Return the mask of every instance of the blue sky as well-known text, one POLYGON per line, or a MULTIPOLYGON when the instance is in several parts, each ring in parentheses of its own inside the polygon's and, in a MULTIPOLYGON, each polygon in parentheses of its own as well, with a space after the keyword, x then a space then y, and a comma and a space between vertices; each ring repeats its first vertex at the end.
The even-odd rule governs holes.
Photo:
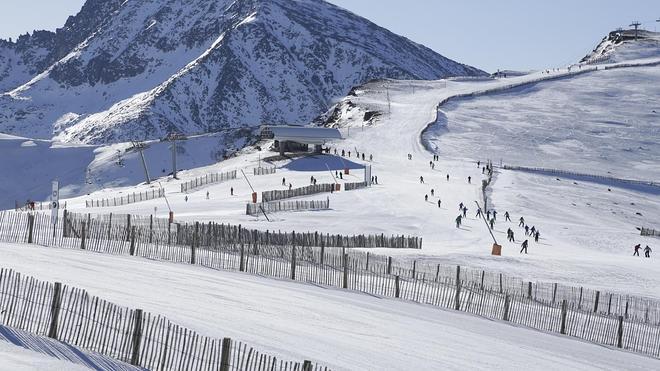
MULTIPOLYGON (((490 71, 500 68, 517 69, 533 69, 563 65, 578 60, 594 47, 608 31, 629 25, 634 19, 643 22, 647 29, 653 30, 660 26, 656 21, 660 16, 660 0, 555 0, 551 1, 533 0, 501 0, 495 1, 479 0, 329 0, 332 2, 412 40, 425 45, 452 59, 490 71)), ((79 10, 85 0, 3 0, 0 15, 0 38, 13 37, 34 29, 54 29, 64 24, 66 18, 79 10)))

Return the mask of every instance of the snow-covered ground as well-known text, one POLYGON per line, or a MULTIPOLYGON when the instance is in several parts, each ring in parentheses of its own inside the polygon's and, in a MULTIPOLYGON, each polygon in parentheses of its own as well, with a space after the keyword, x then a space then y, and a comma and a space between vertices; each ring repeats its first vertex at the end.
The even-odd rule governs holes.
POLYGON ((57 371, 68 370, 75 371, 90 370, 88 368, 65 361, 50 357, 48 355, 35 352, 16 346, 4 341, 0 340, 0 370, 13 371, 57 371))
POLYGON ((456 312, 363 294, 233 272, 218 271, 181 264, 173 264, 123 256, 102 255, 78 250, 66 250, 16 245, 0 245, 3 266, 50 281, 58 281, 88 290, 93 295, 98 295, 115 303, 164 315, 175 322, 209 336, 229 337, 246 342, 264 351, 289 359, 309 359, 320 362, 335 370, 380 370, 435 369, 440 365, 447 369, 554 369, 558 368, 591 370, 612 369, 648 370, 657 367, 657 360, 560 336, 533 331, 456 312))
MULTIPOLYGON (((351 234, 362 233, 419 235, 425 239, 423 251, 379 251, 385 254, 405 255, 409 258, 434 263, 457 264, 498 271, 532 280, 550 281, 656 297, 660 297, 660 269, 654 261, 632 257, 632 244, 641 243, 657 247, 658 238, 640 237, 636 228, 642 224, 658 225, 660 199, 657 194, 607 185, 564 179, 557 181, 555 177, 496 171, 491 197, 499 213, 494 235, 504 247, 503 257, 491 257, 492 240, 482 220, 475 218, 475 200, 480 200, 481 171, 474 162, 491 157, 500 158, 494 153, 482 156, 469 148, 498 137, 485 137, 480 133, 456 136, 453 142, 446 144, 457 150, 448 152, 438 147, 440 158, 433 170, 428 165, 433 156, 427 152, 419 138, 427 124, 436 122, 436 105, 444 98, 458 94, 567 74, 565 69, 548 75, 539 73, 518 77, 488 81, 382 82, 370 84, 349 99, 363 110, 379 110, 384 113, 375 125, 362 127, 361 119, 341 122, 346 139, 331 146, 353 152, 351 158, 336 159, 333 155, 276 164, 280 167, 277 174, 255 177, 250 174, 267 151, 246 150, 239 156, 209 167, 180 172, 181 181, 164 180, 160 183, 166 188, 168 201, 178 221, 211 221, 238 224, 263 230, 304 231, 351 234), (202 188, 188 195, 188 202, 180 191, 179 183, 207 173, 244 168, 256 192, 282 188, 282 178, 295 187, 308 185, 312 175, 321 183, 334 182, 334 169, 343 167, 342 161, 364 162, 355 158, 355 149, 373 156, 373 174, 378 176, 379 184, 369 189, 311 196, 306 199, 330 199, 331 210, 326 211, 271 214, 271 221, 245 215, 245 205, 250 199, 251 190, 239 172, 239 179, 202 188), (518 253, 524 234, 515 221, 521 216, 541 230, 541 244, 532 243, 529 256, 518 253), (462 229, 456 229, 454 223, 461 201, 470 209, 462 229), (505 241, 506 230, 510 226, 516 233, 516 244, 505 241), (507 209, 515 222, 504 224, 502 220, 507 209), (407 160, 407 153, 413 154, 413 160, 407 160), (424 194, 429 194, 429 202, 424 201, 424 194), (235 195, 230 197, 230 188, 234 188, 235 195), (420 176, 424 176, 425 184, 420 184, 420 176), (388 94, 392 103, 388 110, 388 94)), ((603 71, 598 71, 536 84, 534 89, 538 91, 564 89, 564 94, 582 94, 578 89, 596 81, 636 80, 638 74, 656 78, 656 69, 645 67, 603 71)), ((142 185, 137 187, 106 189, 85 197, 67 200, 69 209, 77 212, 152 214, 166 218, 168 209, 164 198, 122 207, 85 209, 83 200, 116 196, 148 188, 142 185)), ((533 143, 548 132, 541 128, 538 133, 531 129, 523 137, 533 143)), ((648 138, 633 138, 629 140, 651 143, 659 138, 649 123, 648 138)), ((450 121, 447 125, 448 132, 466 131, 461 122, 450 121)), ((364 173, 358 169, 340 181, 361 181, 364 173)), ((567 163, 580 164, 581 153, 563 155, 567 163)), ((649 99, 641 90, 631 106, 638 107, 649 99)), ((524 147, 515 147, 519 161, 536 154, 523 152, 524 147)), ((617 109, 637 116, 634 109, 625 108, 625 99, 617 109)), ((612 82, 597 88, 611 87, 613 95, 619 87, 612 82)), ((475 97, 475 101, 497 99, 499 94, 493 97, 475 97)), ((640 119, 631 119, 632 133, 640 119)), ((441 137, 432 141, 432 145, 445 142, 441 137)), ((648 145, 650 154, 657 150, 648 145)), ((645 169, 655 169, 650 162, 645 169)), ((600 167, 610 163, 601 161, 600 167)), ((613 165, 622 170, 624 165, 613 165)))

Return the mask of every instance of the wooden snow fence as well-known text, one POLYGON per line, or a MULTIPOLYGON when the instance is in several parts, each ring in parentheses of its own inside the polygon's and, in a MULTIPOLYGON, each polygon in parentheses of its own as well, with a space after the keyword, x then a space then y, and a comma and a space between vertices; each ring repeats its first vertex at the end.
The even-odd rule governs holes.
POLYGON ((99 353, 136 366, 151 370, 218 370, 222 371, 237 370, 281 371, 296 370, 324 371, 328 368, 307 361, 301 362, 280 360, 273 356, 265 354, 243 343, 227 338, 210 338, 171 322, 165 317, 117 305, 90 294, 84 290, 59 283, 44 282, 8 269, 0 269, 0 324, 42 336, 46 336, 83 349, 99 353))
POLYGON ((327 210, 330 208, 329 198, 325 200, 319 200, 305 201, 301 200, 289 201, 278 201, 259 203, 260 204, 248 203, 246 206, 246 215, 251 215, 255 216, 264 213, 269 213, 289 211, 327 210))
POLYGON ((643 227, 640 229, 641 235, 642 236, 660 236, 660 231, 654 229, 644 228, 643 227))
POLYGON ((532 282, 494 272, 444 265, 434 265, 349 249, 332 248, 325 245, 314 247, 306 245, 310 236, 294 233, 287 235, 289 245, 262 244, 253 232, 225 227, 224 233, 236 233, 234 242, 218 239, 212 234, 221 232, 220 228, 203 229, 204 224, 196 223, 181 244, 173 240, 170 245, 157 238, 150 244, 148 229, 137 223, 128 228, 124 224, 111 226, 90 218, 77 218, 52 226, 48 215, 5 212, 0 214, 0 241, 28 243, 67 248, 86 249, 103 253, 128 255, 224 270, 241 271, 268 277, 289 279, 455 309, 494 319, 503 320, 536 329, 568 335, 596 343, 625 349, 660 358, 660 302, 654 299, 545 282, 532 282))
POLYGON ((357 182, 355 183, 346 183, 344 184, 344 188, 347 192, 348 191, 359 189, 368 187, 366 182, 357 182))
POLYGON ((181 184, 181 193, 186 193, 192 190, 211 184, 226 182, 226 181, 236 179, 237 175, 237 170, 227 172, 223 173, 218 173, 208 174, 193 179, 189 181, 185 182, 181 184))
POLYGON ((335 192, 335 184, 318 184, 304 187, 287 190, 276 190, 266 191, 262 192, 262 202, 268 202, 275 201, 284 199, 298 197, 328 192, 335 192))
POLYGON ((660 183, 646 180, 638 180, 618 178, 607 176, 581 173, 557 169, 543 168, 534 167, 512 166, 506 165, 502 167, 506 170, 519 171, 548 174, 559 176, 564 176, 584 178, 598 180, 608 182, 615 182, 636 185, 660 188, 660 183))
POLYGON ((253 168, 253 174, 254 176, 267 175, 275 174, 276 172, 276 167, 266 167, 268 168, 260 167, 256 167, 258 168, 253 168))
POLYGON ((86 200, 85 203, 86 208, 112 207, 126 205, 155 199, 164 197, 165 191, 161 188, 159 189, 155 189, 142 192, 134 193, 119 197, 91 200, 86 200))

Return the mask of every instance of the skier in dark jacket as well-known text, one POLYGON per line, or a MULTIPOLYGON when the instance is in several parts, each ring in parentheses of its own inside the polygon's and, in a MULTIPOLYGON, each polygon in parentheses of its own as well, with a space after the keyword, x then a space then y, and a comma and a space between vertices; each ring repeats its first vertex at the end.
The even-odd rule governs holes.
POLYGON ((456 218, 455 222, 456 220, 456 228, 460 228, 462 220, 462 216, 460 215, 456 218))
POLYGON ((646 246, 644 249, 645 256, 646 258, 650 258, 650 253, 652 252, 651 248, 647 245, 646 246))
POLYGON ((525 225, 525 222, 523 217, 520 217, 519 222, 519 227, 521 227, 525 225))
POLYGON ((522 247, 520 251, 521 254, 524 250, 525 254, 529 253, 527 252, 528 244, 528 240, 526 240, 522 243, 521 247, 522 247))
POLYGON ((463 209, 463 217, 466 218, 467 216, 468 209, 469 208, 465 207, 463 209))
POLYGON ((477 218, 481 216, 482 215, 482 211, 481 208, 478 208, 477 212, 475 217, 477 218))
POLYGON ((490 219, 489 225, 490 223, 490 229, 493 230, 494 228, 495 219, 490 219))
POLYGON ((525 235, 528 236, 529 234, 529 226, 525 225, 525 235))
POLYGON ((493 215, 493 219, 497 220, 496 219, 497 215, 497 211, 495 210, 492 211, 493 215))
POLYGON ((505 214, 505 221, 511 221, 510 216, 508 211, 506 211, 505 214))
POLYGON ((424 183, 424 179, 423 176, 420 176, 420 183, 424 184, 422 183, 424 183))
POLYGON ((441 208, 441 201, 439 198, 438 203, 438 208, 441 208))
POLYGON ((633 256, 640 256, 639 253, 640 248, 641 250, 641 244, 638 244, 634 246, 634 252, 633 256))
POLYGON ((540 232, 537 230, 534 235, 535 242, 538 243, 539 241, 540 236, 540 232))
POLYGON ((426 194, 425 197, 425 201, 428 202, 428 194, 426 194))

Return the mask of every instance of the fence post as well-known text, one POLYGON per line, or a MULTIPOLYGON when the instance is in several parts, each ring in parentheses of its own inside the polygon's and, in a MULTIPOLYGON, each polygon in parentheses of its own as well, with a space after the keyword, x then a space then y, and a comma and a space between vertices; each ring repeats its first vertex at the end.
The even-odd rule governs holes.
POLYGON ((510 302, 510 296, 507 294, 505 297, 504 305, 504 309, 503 320, 505 321, 509 321, 510 302))
POLYGON ((292 248, 291 267, 291 279, 294 280, 295 280, 296 265, 296 251, 295 242, 292 248))
POLYGON ((86 249, 85 241, 86 237, 86 223, 84 222, 82 222, 81 231, 81 249, 84 250, 86 249))
POLYGON ((565 299, 562 301, 561 310, 561 320, 560 333, 564 335, 566 334, 566 328, 567 308, 567 302, 565 299))
POLYGON ((33 234, 34 220, 35 216, 32 214, 28 214, 28 244, 32 244, 33 242, 33 234))
POLYGON ((626 301, 625 308, 625 319, 628 319, 628 301, 626 301))
POLYGON ((348 254, 345 253, 344 256, 343 278, 343 288, 346 289, 348 288, 348 254))
POLYGON ((608 315, 612 314, 611 313, 611 307, 612 299, 612 295, 610 292, 609 296, 608 309, 608 315))
POLYGON ((321 238, 321 242, 320 263, 323 267, 324 263, 325 246, 325 242, 322 236, 321 238))
POLYGON ((132 338, 132 346, 131 365, 138 366, 140 363, 139 354, 140 356, 140 349, 142 337, 142 331, 143 311, 140 309, 135 309, 135 321, 132 338))
POLYGON ((484 291, 484 286, 485 272, 486 271, 482 270, 481 279, 480 290, 483 291, 484 291))
POLYGON ((416 260, 414 260, 413 263, 412 274, 412 278, 415 279, 416 279, 416 260))
POLYGON ((553 285, 553 289, 552 304, 554 304, 556 300, 556 297, 558 285, 559 284, 555 283, 553 285))
POLYGON ((457 266, 456 273, 456 285, 455 302, 454 309, 456 310, 460 310, 460 293, 461 289, 460 272, 460 266, 457 266))
POLYGON ((244 272, 245 270, 245 256, 244 245, 241 241, 240 248, 240 262, 239 271, 244 272))
POLYGON ((594 307, 593 312, 596 313, 597 313, 598 306, 599 302, 600 291, 596 291, 596 294, 594 303, 594 307))
POLYGON ((370 254, 368 251, 366 254, 366 261, 365 270, 369 271, 369 258, 370 254))
POLYGON ((528 297, 531 301, 532 297, 532 283, 530 280, 528 283, 528 297))
POLYGON ((67 238, 68 236, 68 231, 67 227, 68 221, 68 211, 65 209, 63 213, 63 238, 67 238))
POLYGON ((503 293, 503 284, 502 273, 500 273, 499 276, 499 288, 500 294, 503 293))
POLYGON ((584 288, 580 287, 579 299, 578 304, 578 309, 581 309, 581 305, 583 294, 583 289, 584 288))
POLYGON ((438 264, 436 268, 436 271, 435 282, 438 282, 439 278, 440 264, 438 264))
POLYGON ((231 343, 232 342, 230 338, 224 338, 222 341, 221 357, 220 366, 220 371, 230 371, 230 367, 231 343))
POLYGON ((305 360, 303 364, 303 366, 302 371, 313 371, 313 369, 311 361, 307 360, 305 360))
POLYGON ((58 332, 58 327, 59 315, 61 307, 62 285, 60 282, 54 282, 54 290, 51 305, 51 319, 49 327, 48 337, 57 340, 58 332))
POLYGON ((392 268, 391 270, 392 266, 392 257, 388 257, 387 270, 387 274, 391 274, 392 268))
POLYGON ((194 265, 196 261, 196 245, 198 244, 199 234, 199 222, 195 222, 195 229, 191 244, 191 259, 190 263, 194 265))
POLYGON ((617 341, 617 346, 618 348, 622 348, 623 330, 623 316, 618 316, 618 322, 617 341))
POLYGON ((129 213, 127 216, 127 237, 126 241, 130 241, 131 222, 131 216, 129 213))
POLYGON ((400 296, 400 278, 397 274, 397 276, 395 276, 395 298, 399 298, 400 296))
POLYGON ((151 244, 153 240, 152 238, 153 236, 153 218, 154 218, 153 214, 151 215, 150 216, 150 226, 149 243, 151 244))
POLYGON ((131 230, 130 243, 130 255, 133 256, 135 255, 135 226, 132 226, 131 230))

